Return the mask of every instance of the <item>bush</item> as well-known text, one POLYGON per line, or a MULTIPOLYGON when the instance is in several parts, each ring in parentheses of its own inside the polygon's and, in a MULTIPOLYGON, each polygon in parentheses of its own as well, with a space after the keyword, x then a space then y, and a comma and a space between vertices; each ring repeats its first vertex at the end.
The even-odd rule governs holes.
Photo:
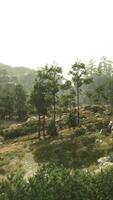
POLYGON ((80 127, 78 127, 76 128, 74 133, 76 137, 77 136, 84 135, 86 132, 86 128, 82 126, 80 127))
POLYGON ((74 127, 77 125, 76 117, 74 113, 71 113, 68 115, 67 122, 69 128, 74 127))
POLYGON ((13 128, 9 128, 4 130, 2 134, 5 139, 12 139, 18 137, 27 135, 31 133, 35 133, 37 130, 37 125, 33 125, 35 126, 24 126, 13 128))
POLYGON ((33 200, 67 200, 112 200, 113 198, 113 169, 99 173, 101 174, 91 174, 87 172, 75 171, 69 171, 62 167, 58 168, 54 165, 50 165, 52 166, 43 166, 39 168, 36 174, 33 178, 29 179, 28 183, 23 180, 21 176, 13 176, 9 177, 7 181, 1 182, 0 187, 0 199, 3 200, 28 200, 26 199, 33 200))
POLYGON ((95 105, 91 106, 85 106, 84 108, 87 110, 91 111, 95 113, 99 112, 100 113, 104 113, 102 112, 106 109, 104 108, 106 107, 98 105, 95 105))
POLYGON ((92 122, 86 124, 86 126, 88 131, 91 132, 95 132, 96 130, 96 123, 90 123, 92 122))
POLYGON ((55 124, 54 121, 51 121, 47 129, 47 133, 51 136, 55 136, 58 135, 57 129, 55 124))

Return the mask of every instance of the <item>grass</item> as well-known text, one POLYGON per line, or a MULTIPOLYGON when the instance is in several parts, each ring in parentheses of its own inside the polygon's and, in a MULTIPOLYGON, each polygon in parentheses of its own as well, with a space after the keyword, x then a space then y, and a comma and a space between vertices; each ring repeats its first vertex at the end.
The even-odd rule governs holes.
POLYGON ((93 164, 97 162, 97 159, 103 156, 104 156, 105 152, 104 149, 99 148, 96 144, 95 141, 96 141, 96 137, 95 134, 91 134, 93 135, 85 135, 78 137, 65 136, 64 136, 57 138, 38 142, 32 145, 32 150, 34 150, 34 156, 35 160, 39 163, 54 163, 58 166, 63 166, 67 168, 74 168, 78 169, 86 167, 88 167, 93 164))
MULTIPOLYGON (((86 132, 77 137, 75 133, 78 129, 79 131, 84 130, 80 127, 73 129, 65 129, 59 132, 59 136, 52 138, 47 138, 44 140, 37 140, 37 133, 30 135, 30 134, 25 136, 16 138, 14 139, 6 140, 5 143, 0 146, 0 175, 6 175, 13 172, 21 172, 23 175, 25 172, 22 161, 26 156, 27 152, 33 153, 35 161, 39 164, 55 163, 57 167, 62 166, 68 169, 88 169, 92 171, 97 168, 97 162, 98 158, 112 154, 113 150, 113 140, 111 135, 106 136, 100 135, 99 131, 102 127, 104 122, 106 124, 113 118, 112 116, 104 118, 103 122, 98 120, 95 113, 88 111, 83 110, 83 113, 81 113, 81 120, 85 129, 86 126, 86 132), (100 141, 102 142, 97 142, 97 140, 100 141)), ((33 163, 28 162, 29 166, 27 171, 32 169, 32 164, 35 169, 35 164, 33 163)), ((30 160, 33 162, 33 159, 30 160)), ((26 158, 29 159, 31 158, 26 158)))

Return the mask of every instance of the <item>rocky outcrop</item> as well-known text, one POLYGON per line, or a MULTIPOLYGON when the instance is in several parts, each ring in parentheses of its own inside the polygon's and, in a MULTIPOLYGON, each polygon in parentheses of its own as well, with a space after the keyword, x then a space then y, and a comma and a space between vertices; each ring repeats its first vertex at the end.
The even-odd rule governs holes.
POLYGON ((102 172, 101 171, 106 169, 110 167, 113 167, 113 156, 109 155, 109 156, 99 158, 97 161, 98 163, 98 169, 95 170, 96 173, 102 172))

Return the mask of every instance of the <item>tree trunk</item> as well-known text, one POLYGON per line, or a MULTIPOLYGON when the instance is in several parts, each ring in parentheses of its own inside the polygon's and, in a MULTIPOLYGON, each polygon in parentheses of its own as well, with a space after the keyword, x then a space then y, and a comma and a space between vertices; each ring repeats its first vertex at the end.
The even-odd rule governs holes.
POLYGON ((77 81, 77 122, 79 126, 80 121, 79 110, 79 86, 77 81))
POLYGON ((39 118, 38 131, 38 136, 40 139, 40 126, 41 122, 40 118, 40 114, 39 113, 39 118))
POLYGON ((55 125, 56 117, 56 104, 55 93, 53 96, 53 113, 54 111, 53 116, 54 123, 55 125))
POLYGON ((43 117, 43 137, 45 137, 45 114, 43 117))

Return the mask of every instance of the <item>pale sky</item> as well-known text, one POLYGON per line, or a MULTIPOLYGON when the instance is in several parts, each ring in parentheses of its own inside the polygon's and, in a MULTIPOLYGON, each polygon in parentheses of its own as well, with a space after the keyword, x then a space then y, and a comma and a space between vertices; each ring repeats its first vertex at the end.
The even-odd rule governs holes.
POLYGON ((51 64, 55 60, 66 72, 73 63, 78 57, 84 61, 88 61, 91 57, 97 60, 104 55, 113 60, 113 0, 0 0, 0 62, 15 66, 24 66, 33 68, 37 68, 37 66, 46 64, 47 63, 51 64))

